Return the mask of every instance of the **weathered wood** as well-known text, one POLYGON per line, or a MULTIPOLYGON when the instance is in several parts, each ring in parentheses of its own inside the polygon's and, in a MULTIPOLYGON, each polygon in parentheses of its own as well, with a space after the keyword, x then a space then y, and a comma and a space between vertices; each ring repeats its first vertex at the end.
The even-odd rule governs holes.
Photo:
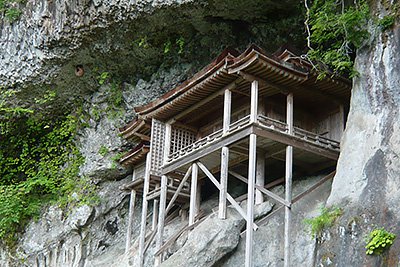
POLYGON ((131 193, 130 198, 129 215, 129 219, 127 228, 127 234, 126 247, 126 251, 124 252, 128 252, 131 246, 132 233, 133 221, 134 212, 136 197, 136 191, 132 190, 131 193))
MULTIPOLYGON (((286 158, 285 177, 285 200, 290 203, 291 203, 292 199, 292 165, 293 151, 293 147, 289 146, 287 146, 286 158)), ((290 235, 291 213, 291 207, 286 205, 285 209, 285 213, 284 246, 284 267, 290 267, 290 235)))
POLYGON ((189 225, 192 225, 195 221, 195 217, 198 211, 196 209, 196 202, 197 188, 198 182, 197 184, 198 176, 198 166, 195 162, 192 166, 192 170, 191 189, 190 199, 189 216, 189 225))
MULTIPOLYGON (((265 155, 260 153, 257 153, 256 170, 256 183, 255 183, 257 186, 264 187, 265 181, 265 155)), ((256 191, 255 200, 255 204, 259 204, 263 202, 264 200, 262 192, 258 189, 256 191)))
POLYGON ((286 121, 288 129, 288 134, 293 135, 294 128, 293 121, 293 93, 289 93, 287 96, 286 121))
POLYGON ((141 226, 140 227, 139 248, 139 267, 142 267, 144 263, 145 241, 146 223, 146 221, 148 204, 147 197, 146 199, 149 189, 150 178, 151 156, 151 152, 149 152, 146 157, 146 170, 144 184, 143 196, 142 207, 141 226))
POLYGON ((270 87, 282 93, 287 93, 288 91, 288 89, 280 85, 266 80, 251 74, 247 73, 243 71, 238 71, 237 73, 244 79, 251 82, 255 80, 257 80, 258 81, 260 86, 265 87, 270 87))
POLYGON ((234 133, 221 138, 218 142, 209 143, 200 150, 194 151, 179 159, 175 161, 171 164, 165 165, 162 170, 163 173, 167 173, 177 169, 182 166, 190 162, 192 162, 221 148, 237 141, 245 137, 250 134, 252 130, 251 127, 247 126, 238 131, 234 133))
POLYGON ((146 135, 138 133, 139 132, 134 132, 133 134, 138 137, 145 141, 150 141, 150 137, 146 135))
POLYGON ((144 253, 145 253, 152 243, 153 242, 157 232, 156 231, 152 231, 146 242, 145 246, 144 247, 144 253))
POLYGON ((196 211, 197 211, 196 213, 195 220, 197 220, 201 211, 200 209, 201 205, 201 198, 202 190, 201 186, 202 182, 199 178, 199 175, 198 178, 197 192, 196 197, 196 211))
POLYGON ((151 229, 152 231, 156 231, 157 222, 158 218, 159 206, 158 208, 159 204, 159 200, 158 199, 154 199, 153 204, 153 211, 152 222, 151 229))
MULTIPOLYGON (((276 194, 268 190, 263 187, 259 186, 255 184, 254 187, 263 193, 274 199, 280 203, 286 206, 289 206, 290 208, 290 203, 276 194)), ((241 175, 233 171, 229 171, 229 172, 231 175, 248 184, 248 179, 247 179, 241 175)))
MULTIPOLYGON (((251 134, 249 138, 250 139, 249 144, 249 155, 248 178, 249 176, 248 183, 248 188, 247 211, 246 237, 245 260, 245 267, 253 267, 253 235, 252 227, 254 220, 254 193, 256 170, 256 141, 257 137, 255 134, 251 134)), ((253 97, 253 90, 252 92, 252 99, 253 97)))
POLYGON ((228 132, 230 124, 231 114, 231 98, 232 94, 230 90, 228 89, 226 89, 224 93, 224 102, 223 121, 223 132, 224 134, 228 132))
POLYGON ((173 206, 174 203, 182 189, 187 180, 191 174, 192 170, 192 166, 191 165, 183 178, 174 194, 169 203, 166 209, 166 214, 168 214, 168 213, 173 206))
MULTIPOLYGON (((126 254, 129 250, 131 246, 132 233, 133 221, 134 212, 136 197, 136 192, 135 190, 131 190, 130 200, 128 220, 127 232, 126 243, 126 247, 125 252, 126 254)), ((133 168, 132 179, 133 182, 136 178, 136 170, 137 169, 133 168)))
MULTIPOLYGON (((200 162, 197 162, 197 163, 199 167, 213 183, 217 188, 218 189, 220 190, 221 186, 220 184, 210 171, 209 171, 205 165, 200 162)), ((228 192, 227 195, 227 199, 238 212, 243 218, 247 220, 247 217, 245 212, 240 206, 228 192)), ((257 231, 258 227, 254 222, 253 224, 253 229, 257 231)))
MULTIPOLYGON (((329 174, 321 179, 309 188, 296 196, 296 197, 293 198, 292 203, 293 204, 297 202, 305 196, 312 192, 318 188, 327 181, 333 178, 335 174, 335 171, 329 174)), ((262 225, 268 222, 268 220, 278 212, 284 208, 286 206, 280 206, 270 213, 265 217, 259 220, 258 221, 259 224, 262 225)), ((240 234, 242 235, 246 232, 244 231, 240 234)))
POLYGON ((218 217, 221 219, 226 219, 226 199, 227 195, 228 179, 228 175, 229 155, 229 148, 227 147, 223 147, 221 153, 221 172, 220 181, 221 187, 219 197, 219 208, 218 217))
POLYGON ((290 145, 297 148, 325 157, 330 159, 337 160, 339 155, 339 152, 326 149, 322 148, 316 144, 301 139, 297 137, 284 134, 261 126, 257 126, 252 129, 255 134, 284 144, 290 145))
POLYGON ((285 182, 285 178, 283 177, 278 179, 277 179, 269 183, 264 186, 267 189, 283 183, 285 182))
POLYGON ((215 92, 209 96, 188 108, 178 114, 168 121, 168 123, 172 123, 187 115, 193 111, 197 109, 205 104, 209 102, 215 98, 221 95, 226 91, 224 90, 229 90, 235 88, 237 83, 238 83, 239 79, 237 79, 223 88, 215 92))
POLYGON ((168 158, 171 148, 171 132, 172 134, 171 124, 168 123, 164 126, 166 126, 165 131, 165 138, 164 155, 164 159, 163 163, 165 164, 167 162, 168 158))
POLYGON ((283 94, 285 94, 289 93, 289 91, 297 90, 301 90, 309 92, 316 96, 321 97, 329 101, 331 101, 337 104, 342 104, 347 102, 347 100, 342 97, 336 96, 332 94, 325 91, 321 91, 321 90, 315 87, 309 86, 306 87, 294 86, 285 85, 285 86, 269 81, 266 80, 258 76, 253 75, 245 72, 243 71, 236 71, 236 73, 244 79, 251 82, 256 79, 259 82, 260 86, 265 86, 270 87, 278 91, 283 94))
POLYGON ((251 97, 250 116, 250 122, 253 123, 257 121, 258 109, 258 82, 257 80, 253 80, 251 84, 251 97))
MULTIPOLYGON (((292 180, 293 158, 293 146, 287 146, 286 151, 285 174, 285 200, 291 204, 292 200, 292 180)), ((284 239, 284 267, 290 267, 290 241, 291 219, 291 207, 286 205, 285 210, 285 216, 284 239)), ((287 96, 287 110, 286 114, 287 118, 286 120, 288 129, 288 134, 293 135, 293 94, 289 93, 287 96)))
MULTIPOLYGON (((160 249, 162 245, 163 240, 164 228, 164 222, 166 214, 165 210, 166 206, 167 188, 167 177, 168 176, 164 175, 161 178, 161 191, 159 207, 159 214, 157 231, 156 250, 160 249)), ((158 256, 157 256, 155 260, 155 266, 159 266, 161 264, 162 260, 162 254, 158 256)))

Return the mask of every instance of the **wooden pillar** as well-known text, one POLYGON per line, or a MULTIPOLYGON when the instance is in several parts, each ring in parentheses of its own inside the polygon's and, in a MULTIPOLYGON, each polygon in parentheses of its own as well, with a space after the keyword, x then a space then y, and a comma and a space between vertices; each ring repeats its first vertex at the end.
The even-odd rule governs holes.
POLYGON ((170 123, 166 123, 165 135, 164 140, 164 159, 164 163, 166 163, 167 162, 170 151, 171 143, 171 139, 172 127, 170 123))
POLYGON ((223 133, 225 134, 229 130, 231 113, 231 91, 228 89, 227 88, 224 92, 224 104, 223 123, 223 133))
POLYGON ((339 107, 339 111, 340 117, 339 124, 340 124, 339 126, 340 136, 338 140, 340 141, 342 136, 343 136, 343 134, 345 127, 345 115, 344 106, 342 103, 339 107))
MULTIPOLYGON (((221 185, 219 199, 219 208, 218 217, 221 219, 226 219, 226 211, 227 203, 226 199, 227 195, 228 177, 229 152, 229 147, 222 147, 221 154, 221 170, 220 183, 221 185)), ((225 134, 229 131, 231 112, 231 92, 228 88, 224 92, 224 102, 223 125, 223 134, 225 134)))
POLYGON ((258 81, 256 80, 254 80, 251 85, 251 98, 250 117, 250 122, 252 122, 252 123, 257 121, 258 102, 258 81))
POLYGON ((197 188, 198 182, 197 184, 198 176, 198 166, 195 162, 192 166, 192 170, 191 189, 190 198, 189 217, 189 225, 192 225, 195 221, 195 215, 196 217, 198 211, 196 206, 197 196, 197 188))
POLYGON ((293 134, 293 93, 289 93, 287 96, 286 113, 286 119, 288 134, 293 134))
MULTIPOLYGON (((161 188, 160 197, 159 210, 158 225, 157 234, 156 247, 156 251, 157 251, 162 247, 164 228, 164 222, 166 214, 166 208, 167 188, 167 177, 168 176, 164 175, 161 178, 161 188)), ((159 266, 161 264, 162 260, 162 252, 160 255, 156 257, 155 262, 155 266, 159 266)))
POLYGON ((148 204, 147 197, 149 190, 150 175, 151 159, 151 152, 148 152, 146 158, 146 167, 144 185, 143 193, 142 208, 140 231, 139 244, 139 267, 142 267, 144 263, 144 258, 145 238, 146 226, 147 212, 148 204))
POLYGON ((196 201, 196 209, 195 207, 196 212, 196 216, 198 215, 200 211, 201 201, 201 190, 202 192, 201 187, 201 180, 198 180, 197 186, 196 201))
POLYGON ((253 234, 254 212, 254 201, 256 170, 256 134, 250 134, 249 151, 249 155, 248 178, 248 191, 247 214, 246 237, 246 242, 245 263, 245 267, 252 267, 253 265, 252 257, 253 249, 253 234))
POLYGON ((218 217, 221 219, 226 219, 227 203, 227 196, 228 176, 229 152, 229 148, 228 147, 224 147, 222 148, 221 157, 221 173, 220 180, 221 188, 220 186, 219 205, 219 210, 218 217))
MULTIPOLYGON (((291 204, 292 198, 292 175, 293 153, 293 146, 287 146, 286 149, 285 175, 285 200, 291 204)), ((284 241, 284 267, 290 267, 290 241, 291 207, 285 207, 285 218, 284 241)), ((293 134, 293 94, 291 93, 287 95, 287 120, 288 134, 293 134)))
POLYGON ((154 231, 156 230, 158 218, 159 205, 159 201, 158 199, 154 199, 153 204, 153 208, 152 223, 151 230, 154 231))
MULTIPOLYGON (((245 267, 252 267, 253 265, 252 257, 253 249, 253 234, 254 212, 254 197, 255 189, 256 167, 256 134, 250 134, 249 141, 249 155, 248 178, 248 196, 247 209, 246 240, 245 263, 245 267)), ((258 81, 254 80, 251 85, 251 95, 250 118, 250 122, 253 123, 257 121, 258 101, 258 81)))
MULTIPOLYGON (((136 197, 136 191, 131 189, 130 198, 128 224, 127 228, 126 247, 125 252, 126 254, 129 250, 131 245, 132 234, 133 220, 134 212, 136 197)), ((134 167, 132 176, 132 180, 133 182, 136 178, 136 171, 134 167)))
MULTIPOLYGON (((263 153, 257 153, 256 168, 256 185, 263 187, 264 187, 265 183, 265 154, 263 153)), ((259 204, 263 202, 264 201, 263 194, 262 192, 256 189, 255 202, 255 204, 259 204)))

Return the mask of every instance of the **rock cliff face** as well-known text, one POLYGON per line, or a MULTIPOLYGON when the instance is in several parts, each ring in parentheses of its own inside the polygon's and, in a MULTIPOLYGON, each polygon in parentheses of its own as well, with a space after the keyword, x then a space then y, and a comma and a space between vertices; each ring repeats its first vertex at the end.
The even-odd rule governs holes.
MULTIPOLYGON (((365 239, 371 230, 382 227, 398 235, 400 231, 400 213, 398 207, 400 200, 400 163, 399 159, 400 145, 400 93, 399 89, 400 81, 400 64, 398 57, 400 50, 400 30, 397 24, 392 28, 385 31, 372 32, 370 43, 358 51, 356 62, 356 66, 361 76, 354 79, 350 111, 344 136, 342 142, 342 149, 328 204, 343 207, 345 212, 338 225, 329 231, 330 239, 322 242, 318 251, 320 266, 398 266, 400 261, 399 256, 400 240, 396 240, 390 250, 381 256, 366 256, 365 251, 365 239)), ((383 5, 384 1, 376 1, 375 12, 384 16, 388 10, 383 5)))
MULTIPOLYGON (((87 162, 81 168, 81 174, 90 176, 98 185, 101 204, 93 208, 84 206, 66 214, 55 206, 46 209, 38 221, 31 222, 18 244, 15 253, 0 247, 0 266, 134 266, 134 255, 124 259, 125 237, 129 198, 117 188, 130 180, 129 171, 113 164, 111 159, 126 143, 117 136, 116 128, 129 121, 133 116, 132 107, 147 102, 183 80, 209 61, 227 45, 242 48, 253 42, 271 51, 287 41, 297 43, 301 38, 302 26, 296 1, 255 0, 241 1, 224 0, 212 1, 173 0, 163 1, 96 0, 92 1, 29 0, 20 6, 23 11, 20 20, 11 24, 3 19, 0 25, 0 87, 19 89, 19 101, 30 104, 31 95, 40 94, 49 89, 57 91, 57 103, 72 103, 76 97, 84 99, 84 110, 92 116, 87 126, 76 139, 87 162), (123 100, 121 114, 111 119, 107 112, 109 91, 108 84, 99 87, 98 76, 105 71, 121 83, 123 100), (82 65, 85 73, 81 78, 74 73, 77 65, 82 65), (185 42, 182 52, 175 42, 182 37, 185 42), (104 157, 98 153, 103 145, 109 151, 104 157), (171 52, 165 49, 172 44, 171 52)), ((358 52, 356 64, 361 76, 355 78, 350 111, 342 144, 342 150, 331 192, 329 183, 298 203, 293 240, 293 266, 398 266, 400 241, 396 240, 389 252, 379 257, 365 256, 365 237, 374 227, 384 227, 395 233, 400 234, 400 214, 397 207, 400 202, 399 158, 400 144, 400 63, 397 59, 400 52, 400 31, 397 25, 383 33, 374 31, 370 43, 358 52), (343 207, 344 214, 335 226, 325 232, 317 244, 304 229, 303 218, 315 214, 318 205, 324 203, 330 191, 328 204, 343 207)), ((282 266, 282 214, 278 214, 254 236, 259 244, 256 248, 256 266, 282 266)), ((236 238, 242 221, 233 219, 232 232, 226 232, 232 242, 222 254, 230 252, 217 262, 215 266, 241 266, 244 255, 244 243, 236 238)), ((175 266, 185 258, 178 258, 179 252, 164 265, 175 266)), ((382 5, 376 3, 375 12, 384 15, 386 11, 382 5)), ((194 238, 180 252, 191 251, 194 238)), ((140 199, 136 211, 138 221, 140 211, 140 199)), ((299 192, 308 186, 299 184, 299 192)), ((216 245, 222 237, 216 235, 216 245)), ((134 235, 139 232, 136 226, 134 235)))

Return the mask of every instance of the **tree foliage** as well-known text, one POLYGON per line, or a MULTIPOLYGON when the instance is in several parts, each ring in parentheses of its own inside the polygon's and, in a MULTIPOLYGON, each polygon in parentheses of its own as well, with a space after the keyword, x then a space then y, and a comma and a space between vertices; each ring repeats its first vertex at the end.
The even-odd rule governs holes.
MULTIPOLYGON (((366 0, 360 0, 352 1, 352 4, 346 4, 344 0, 313 0, 307 12, 308 16, 306 23, 309 33, 309 42, 310 50, 308 54, 310 59, 323 63, 319 66, 325 72, 329 71, 326 65, 338 74, 349 73, 351 77, 355 76, 357 73, 353 66, 355 54, 355 50, 361 46, 363 42, 368 36, 367 26, 369 15, 369 7, 366 0)), ((308 7, 306 0, 306 6, 308 7)))

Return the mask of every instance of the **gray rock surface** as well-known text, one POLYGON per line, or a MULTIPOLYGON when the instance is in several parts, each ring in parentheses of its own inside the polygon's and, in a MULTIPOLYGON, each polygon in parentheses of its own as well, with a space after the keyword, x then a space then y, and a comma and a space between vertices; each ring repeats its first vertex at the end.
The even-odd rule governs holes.
MULTIPOLYGON (((115 255, 122 255, 124 251, 127 208, 127 202, 128 198, 117 188, 131 179, 128 175, 128 177, 119 181, 107 181, 101 184, 100 188, 99 196, 101 200, 100 205, 93 208, 86 206, 82 206, 74 210, 69 214, 65 214, 62 210, 55 206, 48 208, 38 221, 31 222, 27 228, 20 242, 14 261, 9 257, 5 257, 6 253, 1 253, 0 265, 5 267, 26 266, 34 267, 75 266, 108 266, 110 262, 115 255)), ((140 213, 140 205, 135 212, 140 213)))
MULTIPOLYGON (((314 264, 316 248, 316 242, 310 233, 310 229, 304 223, 304 219, 313 217, 318 215, 319 206, 324 205, 331 188, 331 182, 329 181, 302 198, 292 206, 291 243, 291 257, 290 266, 306 267, 313 266, 318 266, 314 264)), ((254 234, 254 240, 253 255, 254 267, 278 267, 283 266, 284 230, 284 209, 281 209, 267 220, 254 234)), ((239 243, 237 249, 217 263, 215 266, 222 267, 229 267, 244 266, 245 252, 245 238, 241 238, 239 243)), ((321 176, 311 177, 294 182, 293 187, 293 195, 295 196, 303 192, 315 183, 321 176)), ((280 190, 279 187, 274 190, 278 194, 280 190)))
MULTIPOLYGON (((0 32, 0 51, 6 51, 0 55, 0 86, 16 84, 24 84, 31 81, 35 83, 46 83, 55 76, 62 72, 60 63, 69 60, 80 53, 84 43, 91 43, 91 49, 101 52, 119 49, 122 44, 114 43, 111 39, 119 33, 108 32, 107 42, 97 42, 100 36, 95 34, 103 29, 117 28, 124 24, 129 24, 143 14, 149 14, 158 9, 192 2, 191 0, 135 1, 128 0, 64 1, 30 0, 20 7, 23 12, 20 20, 11 24, 4 19, 0 32)), ((63 70, 71 72, 71 77, 74 73, 73 64, 63 70)))
MULTIPOLYGON (((354 79, 350 111, 342 143, 342 150, 338 164, 338 170, 333 182, 332 191, 328 201, 329 205, 335 205, 344 207, 345 213, 340 219, 338 229, 329 233, 331 240, 322 243, 319 249, 318 265, 323 266, 398 266, 399 262, 400 241, 398 237, 390 249, 382 256, 367 256, 365 252, 366 238, 372 229, 382 227, 400 236, 400 211, 398 207, 400 202, 400 182, 399 178, 400 170, 399 154, 400 150, 400 75, 400 64, 398 57, 400 50, 400 30, 397 24, 383 33, 380 29, 371 28, 371 42, 358 51, 356 62, 356 66, 361 75, 354 79), (325 262, 328 257, 332 263, 325 262)), ((387 6, 381 1, 372 1, 374 11, 382 16, 388 12, 387 6)))
MULTIPOLYGON (((164 262, 163 262, 161 266, 166 267, 211 267, 219 260, 230 252, 235 249, 239 242, 240 238, 240 233, 245 224, 245 220, 232 208, 228 209, 227 219, 221 221, 216 214, 213 214, 193 230, 189 235, 185 245, 164 262)), ((256 207, 255 216, 260 216, 269 213, 272 209, 272 204, 265 202, 256 207)))

